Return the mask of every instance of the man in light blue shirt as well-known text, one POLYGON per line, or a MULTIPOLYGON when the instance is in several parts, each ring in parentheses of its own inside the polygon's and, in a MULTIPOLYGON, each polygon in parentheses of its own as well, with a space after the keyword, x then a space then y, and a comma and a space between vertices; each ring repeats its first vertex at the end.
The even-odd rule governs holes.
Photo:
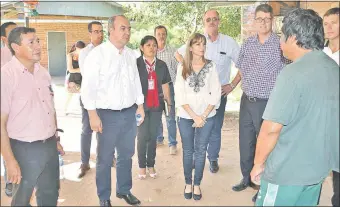
MULTIPOLYGON (((209 10, 205 12, 203 20, 204 28, 204 34, 207 39, 206 51, 205 56, 208 59, 213 61, 216 65, 217 71, 219 75, 219 80, 221 84, 222 88, 221 101, 220 106, 217 110, 215 121, 215 125, 211 135, 208 147, 208 158, 210 162, 210 171, 214 173, 218 172, 219 168, 218 163, 219 152, 221 147, 221 130, 223 125, 224 115, 227 100, 227 96, 236 86, 239 82, 241 78, 239 72, 232 82, 230 82, 231 63, 233 62, 236 63, 239 53, 239 46, 235 40, 228 36, 218 32, 220 20, 219 17, 219 13, 215 10, 209 10)), ((186 50, 186 45, 184 45, 177 50, 176 58, 180 61, 181 57, 183 58, 186 50)))

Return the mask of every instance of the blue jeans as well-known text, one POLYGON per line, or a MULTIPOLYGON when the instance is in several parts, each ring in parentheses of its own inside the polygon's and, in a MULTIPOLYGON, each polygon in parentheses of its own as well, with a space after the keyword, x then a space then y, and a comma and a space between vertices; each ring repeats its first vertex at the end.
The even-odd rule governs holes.
POLYGON ((135 139, 137 132, 137 128, 135 115, 136 111, 136 107, 133 106, 123 111, 116 111, 105 109, 97 109, 97 112, 101 120, 103 129, 102 133, 97 133, 97 152, 96 175, 97 194, 100 200, 110 200, 111 192, 111 169, 115 148, 117 153, 116 176, 116 193, 123 195, 129 194, 132 187, 132 157, 135 152, 135 139))
POLYGON ((203 177, 203 173, 205 164, 207 147, 212 129, 214 128, 215 117, 208 118, 206 124, 201 128, 196 128, 192 127, 194 121, 191 119, 186 119, 178 117, 178 125, 182 141, 183 155, 183 164, 185 180, 185 183, 192 186, 193 155, 195 156, 194 163, 195 172, 194 179, 194 185, 200 185, 203 177))
POLYGON ((210 137, 208 148, 208 156, 209 161, 217 161, 219 156, 219 154, 221 147, 221 130, 223 125, 225 110, 226 105, 227 101, 227 98, 223 96, 221 96, 221 100, 219 108, 217 110, 215 117, 215 124, 210 137))
MULTIPOLYGON (((171 146, 175 146, 177 145, 176 136, 177 129, 176 128, 176 117, 175 108, 174 91, 174 87, 172 82, 169 83, 169 84, 171 100, 171 105, 172 103, 171 110, 169 116, 166 116, 166 119, 168 131, 168 135, 169 147, 171 146)), ((163 142, 164 138, 163 133, 163 125, 161 122, 158 132, 157 141, 159 142, 163 142)))

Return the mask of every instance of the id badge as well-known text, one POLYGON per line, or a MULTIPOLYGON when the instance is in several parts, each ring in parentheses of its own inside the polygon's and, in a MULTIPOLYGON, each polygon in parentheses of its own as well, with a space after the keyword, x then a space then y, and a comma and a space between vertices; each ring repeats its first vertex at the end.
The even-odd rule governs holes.
POLYGON ((154 90, 155 89, 154 80, 153 79, 149 79, 148 82, 148 89, 150 90, 154 90))

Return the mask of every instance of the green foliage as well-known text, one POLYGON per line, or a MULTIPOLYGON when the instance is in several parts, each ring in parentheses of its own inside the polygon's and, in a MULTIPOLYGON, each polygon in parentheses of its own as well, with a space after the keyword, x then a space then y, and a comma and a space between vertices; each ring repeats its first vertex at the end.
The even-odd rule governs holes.
MULTIPOLYGON (((146 35, 153 35, 153 28, 159 25, 164 25, 168 30, 168 44, 175 47, 179 47, 186 42, 190 35, 196 32, 203 33, 203 23, 202 19, 208 2, 195 1, 175 2, 157 1, 159 2, 146 2, 141 4, 140 8, 131 5, 124 7, 125 15, 131 20, 132 30, 132 34, 129 46, 133 48, 138 48, 141 40, 146 35)), ((239 39, 241 28, 241 11, 240 7, 220 7, 215 9, 219 10, 221 22, 220 27, 220 32, 228 35, 236 39, 239 39)))

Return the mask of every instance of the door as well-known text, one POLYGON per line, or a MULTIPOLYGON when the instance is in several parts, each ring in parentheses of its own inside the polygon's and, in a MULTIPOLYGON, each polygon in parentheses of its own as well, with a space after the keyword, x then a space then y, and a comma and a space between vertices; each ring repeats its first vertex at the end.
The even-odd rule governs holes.
POLYGON ((48 32, 48 66, 49 72, 51 76, 65 76, 66 72, 66 64, 67 66, 66 59, 66 43, 65 32, 48 32))

